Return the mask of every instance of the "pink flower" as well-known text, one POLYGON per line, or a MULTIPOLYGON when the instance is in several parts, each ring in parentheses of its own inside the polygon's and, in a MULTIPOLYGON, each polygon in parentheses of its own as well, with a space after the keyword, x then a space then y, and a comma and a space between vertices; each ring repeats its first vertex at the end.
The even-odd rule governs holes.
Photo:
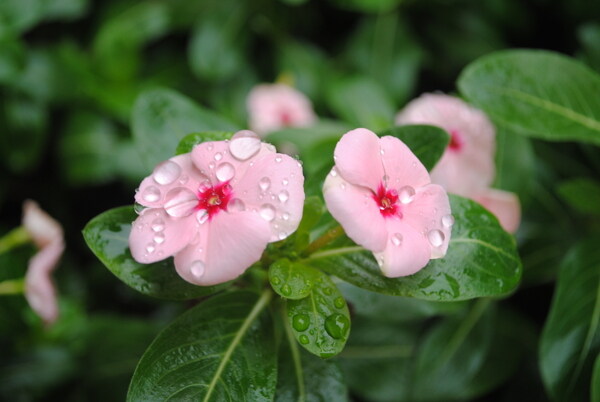
POLYGON ((409 276, 424 267, 430 259, 444 257, 448 247, 453 220, 447 195, 441 186, 432 184, 427 170, 405 144, 397 138, 388 136, 380 138, 367 129, 359 128, 345 134, 337 144, 334 155, 335 165, 325 181, 323 191, 327 206, 332 215, 342 226, 348 236, 358 244, 373 252, 384 274, 389 277, 409 276))
POLYGON ((432 182, 442 185, 449 192, 473 199, 481 203, 499 218, 501 224, 508 232, 514 232, 518 227, 520 219, 520 206, 518 198, 514 194, 490 188, 495 176, 495 129, 485 114, 455 97, 439 94, 425 94, 407 105, 396 117, 396 124, 429 124, 438 126, 446 130, 451 136, 450 142, 442 157, 431 173, 432 182), (491 202, 492 198, 496 200, 499 196, 503 202, 491 202))
POLYGON ((284 239, 297 229, 302 216, 304 197, 302 168, 298 161, 286 155, 278 154, 271 145, 262 143, 257 135, 249 131, 240 131, 229 141, 206 142, 198 145, 190 153, 177 156, 159 164, 151 175, 143 180, 135 198, 138 203, 146 207, 134 223, 129 239, 132 256, 140 263, 151 263, 174 255, 174 264, 179 275, 188 282, 200 285, 211 285, 233 280, 259 259, 268 243, 284 239))
POLYGON ((59 313, 55 288, 50 275, 56 267, 64 250, 63 232, 60 224, 40 208, 36 202, 27 199, 23 206, 23 226, 35 243, 41 250, 30 260, 25 278, 25 296, 32 309, 39 315, 46 324, 52 324, 58 317, 59 313))
POLYGON ((286 127, 304 127, 312 125, 316 119, 310 100, 303 94, 295 89, 283 84, 262 84, 254 87, 248 95, 247 104, 249 115, 249 124, 252 130, 261 135, 265 135, 270 132, 286 127))

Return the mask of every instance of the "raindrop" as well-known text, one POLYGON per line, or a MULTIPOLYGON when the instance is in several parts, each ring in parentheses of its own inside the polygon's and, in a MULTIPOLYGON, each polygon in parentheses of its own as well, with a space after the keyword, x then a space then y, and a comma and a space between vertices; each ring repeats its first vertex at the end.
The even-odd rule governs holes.
POLYGON ((334 292, 333 291, 331 288, 327 287, 328 288, 324 288, 323 290, 326 295, 330 295, 334 292))
POLYGON ((134 210, 139 216, 142 213, 145 208, 144 206, 136 202, 135 204, 134 202, 134 210))
POLYGON ((334 300, 334 306, 337 308, 343 308, 345 304, 345 299, 344 301, 343 297, 339 297, 334 300))
POLYGON ((391 241, 393 245, 398 247, 399 246, 402 244, 403 240, 403 236, 399 233, 396 233, 391 236, 391 241))
POLYGON ((160 244, 162 244, 165 240, 165 235, 163 232, 159 232, 158 234, 157 232, 153 239, 155 243, 160 244))
POLYGON ((335 168, 331 170, 330 174, 332 177, 336 177, 337 176, 337 172, 335 168))
POLYGON ((290 214, 286 212, 282 214, 282 219, 286 221, 289 220, 290 216, 290 214))
POLYGON ((190 270, 193 276, 199 279, 204 275, 205 271, 205 265, 202 261, 198 260, 195 260, 190 266, 190 270))
POLYGON ((377 262, 380 267, 383 267, 384 263, 384 259, 383 256, 377 256, 376 259, 377 262))
POLYGON ((216 176, 219 181, 224 182, 229 180, 233 178, 235 174, 235 170, 233 166, 229 163, 226 162, 219 165, 216 171, 216 176))
POLYGON ((286 284, 281 287, 281 293, 285 296, 289 296, 291 293, 291 289, 290 285, 286 284))
POLYGON ((208 220, 209 216, 208 211, 206 210, 201 210, 196 213, 196 217, 197 221, 201 226, 203 224, 208 220))
POLYGON ((219 152, 218 152, 214 155, 214 159, 217 161, 220 161, 223 157, 223 155, 219 152))
POLYGON ((215 168, 216 165, 214 161, 213 163, 212 160, 209 164, 209 169, 211 169, 211 170, 215 168))
POLYGON ((383 155, 385 154, 385 150, 384 149, 380 149, 380 154, 383 155))
POLYGON ((149 243, 146 248, 146 251, 149 253, 153 253, 155 251, 155 247, 154 243, 149 243))
POLYGON ((271 279, 272 284, 277 285, 281 283, 281 279, 277 276, 273 276, 271 279))
POLYGON ((279 193, 278 198, 280 202, 285 203, 289 198, 289 192, 285 190, 283 190, 279 193))
POLYGON ((208 151, 211 151, 213 149, 213 145, 209 144, 207 147, 208 151))
POLYGON ((328 317, 325 321, 325 328, 327 332, 332 338, 337 339, 341 339, 345 337, 350 327, 350 323, 347 317, 341 314, 335 313, 328 317))
POLYGON ((278 235, 278 239, 281 240, 285 239, 288 235, 284 232, 280 232, 278 235))
POLYGON ((239 198, 235 198, 229 202, 227 206, 227 210, 231 212, 240 212, 245 210, 245 206, 244 202, 240 199, 239 198))
POLYGON ((277 156, 276 158, 275 156, 275 162, 280 163, 282 161, 282 157, 281 156, 277 156))
POLYGON ((301 332, 307 330, 310 325, 310 319, 308 315, 304 314, 297 314, 293 316, 292 321, 292 325, 295 330, 301 332))
POLYGON ((170 216, 179 217, 189 216, 197 205, 198 203, 198 199, 194 193, 190 189, 183 187, 180 187, 170 190, 166 197, 166 201, 164 205, 165 210, 170 216))
POLYGON ((453 215, 449 214, 442 217, 442 225, 447 228, 452 227, 455 221, 453 215))
POLYGON ((155 202, 159 200, 161 195, 160 191, 157 187, 153 186, 149 186, 143 191, 143 195, 142 197, 144 201, 149 202, 155 202))
POLYGON ((163 231, 165 227, 165 223, 164 222, 161 218, 156 218, 158 219, 153 220, 151 224, 151 227, 154 232, 159 232, 163 231))
POLYGON ((243 130, 238 132, 233 136, 229 145, 229 149, 231 153, 236 159, 244 161, 250 158, 255 155, 260 151, 261 145, 261 140, 256 134, 251 131, 247 130, 243 130))
POLYGON ((259 186, 262 191, 267 191, 270 186, 271 182, 269 178, 268 177, 264 177, 259 180, 259 186))
POLYGON ((401 203, 403 204, 407 204, 413 201, 415 194, 415 190, 413 187, 409 186, 405 186, 400 189, 399 194, 399 198, 401 203))
POLYGON ((309 343, 309 338, 305 335, 301 335, 299 338, 300 343, 305 345, 309 343))
POLYGON ((286 178, 285 177, 282 181, 282 185, 285 186, 287 186, 289 184, 289 180, 286 178))
POLYGON ((439 230, 435 229, 430 231, 429 231, 427 235, 429 241, 433 247, 438 247, 442 245, 444 241, 445 237, 443 233, 439 230))
POLYGON ((184 174, 184 175, 181 176, 179 180, 179 183, 183 185, 188 182, 189 178, 188 176, 184 174))
POLYGON ((154 170, 153 174, 153 178, 156 183, 163 185, 167 185, 172 183, 178 178, 181 173, 181 167, 176 163, 172 161, 168 160, 159 164, 154 170))
POLYGON ((270 204, 263 204, 260 209, 259 213, 262 218, 269 222, 273 220, 275 217, 275 208, 270 204))
POLYGON ((341 183, 340 187, 341 187, 342 190, 345 190, 346 188, 346 184, 345 183, 341 183))

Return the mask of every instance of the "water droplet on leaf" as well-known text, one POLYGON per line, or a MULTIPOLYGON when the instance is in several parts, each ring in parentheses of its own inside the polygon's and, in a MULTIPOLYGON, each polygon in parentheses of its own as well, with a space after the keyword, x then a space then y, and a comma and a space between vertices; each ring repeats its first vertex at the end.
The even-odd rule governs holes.
POLYGON ((334 306, 337 308, 343 308, 345 304, 345 300, 341 297, 339 297, 334 300, 334 306))
POLYGON ((341 314, 335 313, 328 317, 325 321, 325 328, 327 332, 332 338, 337 339, 341 339, 345 337, 349 329, 350 325, 348 318, 341 314))
POLYGON ((309 338, 305 335, 301 335, 299 338, 300 343, 305 345, 309 343, 309 338))
POLYGON ((292 321, 292 325, 295 330, 301 332, 307 330, 310 325, 310 320, 308 315, 304 314, 297 314, 293 316, 292 321))
POLYGON ((284 284, 281 289, 281 293, 285 296, 289 296, 291 293, 291 288, 288 284, 284 284))

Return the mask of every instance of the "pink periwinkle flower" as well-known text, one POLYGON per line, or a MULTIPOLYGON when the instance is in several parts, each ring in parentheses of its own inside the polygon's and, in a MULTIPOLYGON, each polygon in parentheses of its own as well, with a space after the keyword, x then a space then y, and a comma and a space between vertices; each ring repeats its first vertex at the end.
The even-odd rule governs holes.
POLYGON ((403 142, 392 136, 379 137, 367 129, 359 128, 346 133, 337 144, 334 154, 335 165, 325 180, 323 191, 327 207, 333 216, 342 226, 348 236, 358 244, 373 252, 384 274, 390 278, 414 274, 425 266, 430 259, 441 258, 446 254, 454 221, 452 216, 448 197, 443 187, 432 183, 425 167, 403 142))
POLYGON ((396 117, 396 124, 429 124, 438 126, 446 130, 451 136, 450 142, 442 157, 431 173, 432 182, 442 185, 449 192, 473 199, 479 202, 497 216, 504 229, 513 233, 517 230, 520 220, 520 204, 517 195, 504 191, 490 188, 495 176, 495 130, 493 125, 484 113, 470 106, 459 98, 441 94, 424 94, 407 105, 396 117))
POLYGON ((265 135, 270 132, 287 127, 304 127, 312 125, 316 119, 311 102, 304 94, 289 86, 282 84, 262 84, 254 87, 249 94, 247 100, 247 107, 249 115, 249 125, 252 130, 261 135, 265 135))
POLYGON ((37 203, 31 200, 25 200, 23 207, 23 226, 40 251, 30 259, 25 279, 25 296, 32 309, 37 313, 47 325, 54 323, 59 315, 56 291, 51 275, 57 265, 64 250, 64 240, 63 231, 60 224, 39 207, 37 203))
POLYGON ((304 179, 300 163, 289 156, 277 153, 272 145, 263 143, 255 133, 246 130, 238 132, 228 141, 205 142, 194 147, 191 153, 176 156, 159 164, 150 176, 143 180, 135 197, 136 202, 146 207, 134 223, 129 239, 132 256, 140 263, 151 263, 173 256, 176 270, 183 279, 196 285, 212 285, 235 279, 260 258, 268 243, 284 239, 297 229, 302 216, 304 197, 303 185, 304 179))

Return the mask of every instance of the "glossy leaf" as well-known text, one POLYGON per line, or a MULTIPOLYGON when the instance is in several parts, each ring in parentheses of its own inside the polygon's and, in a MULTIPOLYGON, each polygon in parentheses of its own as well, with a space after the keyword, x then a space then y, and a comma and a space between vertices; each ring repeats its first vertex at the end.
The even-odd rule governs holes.
POLYGON ((350 331, 350 317, 346 302, 342 295, 329 277, 317 270, 312 269, 315 277, 313 285, 308 296, 302 299, 287 301, 287 310, 290 326, 297 341, 308 351, 323 358, 331 357, 337 354, 343 349, 350 331))
POLYGON ((388 278, 383 275, 371 253, 354 246, 343 247, 316 252, 307 259, 305 263, 322 269, 356 286, 369 290, 382 293, 438 301, 451 301, 464 300, 479 297, 502 296, 514 291, 520 280, 522 269, 514 238, 501 229, 496 218, 477 203, 461 197, 450 195, 451 207, 455 221, 447 254, 443 259, 431 260, 427 266, 414 275, 398 278, 388 278))
POLYGON ((600 402, 600 352, 597 357, 595 362, 592 376, 591 387, 591 402, 600 402))
POLYGON ((178 155, 191 152, 194 147, 195 146, 201 143, 209 141, 221 141, 230 139, 234 133, 232 132, 228 132, 210 131, 208 132, 194 133, 187 135, 181 140, 177 146, 176 150, 176 154, 178 155))
POLYGON ((555 53, 544 51, 520 50, 510 50, 495 53, 482 57, 466 67, 459 78, 458 87, 471 103, 482 109, 494 120, 522 134, 534 137, 557 141, 582 141, 600 144, 600 117, 596 111, 600 109, 600 100, 597 95, 600 91, 600 76, 584 65, 568 57, 555 53))
POLYGON ((554 399, 562 401, 585 400, 589 398, 589 387, 593 362, 600 350, 600 250, 598 246, 600 238, 592 237, 577 245, 567 254, 561 266, 548 318, 543 329, 540 344, 540 367, 545 386, 554 399))
POLYGON ((393 136, 403 141, 419 159, 429 171, 434 167, 445 151, 450 138, 447 132, 439 127, 426 125, 407 125, 392 128, 379 133, 382 136, 393 136))
POLYGON ((131 225, 137 216, 131 206, 125 206, 107 211, 99 215, 90 221, 83 230, 84 238, 88 246, 110 271, 127 285, 144 294, 162 299, 181 300, 196 298, 211 294, 222 288, 221 286, 204 287, 193 285, 183 280, 176 272, 171 258, 151 264, 141 264, 135 261, 130 254, 128 241, 131 225))
POLYGON ((266 308, 273 294, 269 291, 260 296, 247 292, 232 292, 211 298, 186 312, 161 333, 145 352, 133 376, 127 399, 131 402, 136 401, 193 400, 200 401, 270 401, 274 396, 277 377, 277 357, 272 320, 266 308))
POLYGON ((218 130, 233 131, 237 129, 234 124, 209 111, 202 108, 186 97, 168 89, 154 89, 143 92, 136 101, 133 112, 132 121, 132 128, 135 141, 146 165, 149 170, 156 164, 173 156, 181 139, 190 133, 218 130))
POLYGON ((557 190, 562 199, 569 204, 572 208, 581 213, 588 214, 600 215, 600 182, 584 178, 576 178, 560 183, 557 190))
POLYGON ((287 259, 281 259, 272 264, 269 269, 268 276, 272 287, 279 295, 288 299, 301 299, 306 297, 311 293, 313 285, 319 276, 315 269, 298 263, 292 262, 287 259))

